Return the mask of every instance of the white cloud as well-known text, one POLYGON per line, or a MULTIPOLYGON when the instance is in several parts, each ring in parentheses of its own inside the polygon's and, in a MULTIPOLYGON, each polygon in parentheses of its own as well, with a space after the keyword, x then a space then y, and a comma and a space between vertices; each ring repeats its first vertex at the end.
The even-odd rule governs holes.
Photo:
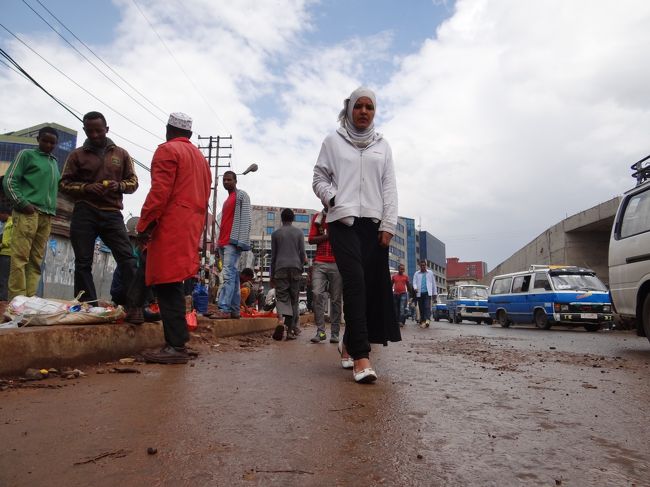
MULTIPOLYGON (((311 190, 311 171, 324 136, 336 128, 336 117, 344 97, 361 83, 374 87, 378 95, 378 128, 392 144, 397 166, 401 215, 410 216, 447 244, 447 255, 467 260, 486 260, 491 268, 565 215, 580 211, 622 192, 631 184, 627 166, 650 151, 646 142, 650 125, 649 92, 646 87, 650 69, 644 57, 650 42, 650 3, 630 0, 616 4, 602 0, 523 2, 516 0, 459 0, 452 17, 412 54, 393 63, 391 32, 347 40, 335 45, 313 45, 305 40, 323 28, 310 17, 311 2, 297 0, 241 1, 222 6, 210 0, 165 2, 137 1, 202 95, 198 94, 130 0, 118 0, 122 16, 111 45, 92 45, 110 64, 165 111, 189 112, 194 118, 196 135, 234 135, 233 167, 240 172, 251 162, 258 162, 261 170, 239 181, 257 204, 315 207, 319 204, 311 190), (395 72, 378 76, 378 70, 392 66, 395 72)), ((82 85, 162 138, 165 124, 142 110, 51 34, 25 36, 30 45, 82 85)), ((19 77, 0 69, 0 129, 12 130, 49 120, 80 129, 80 124, 19 77)), ((7 48, 38 79, 57 96, 83 112, 96 109, 105 112, 112 130, 152 150, 160 140, 137 128, 79 90, 14 41, 7 48)), ((143 187, 126 201, 129 210, 137 214, 148 189, 148 175, 139 170, 143 187)), ((148 164, 152 154, 117 138, 138 159, 148 164)))

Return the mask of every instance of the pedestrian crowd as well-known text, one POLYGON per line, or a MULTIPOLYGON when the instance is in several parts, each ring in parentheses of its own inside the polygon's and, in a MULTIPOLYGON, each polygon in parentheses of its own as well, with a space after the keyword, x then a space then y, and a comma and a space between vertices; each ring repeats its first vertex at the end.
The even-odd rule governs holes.
MULTIPOLYGON (((0 277, 0 300, 36 294, 59 191, 75 201, 70 224, 70 239, 74 254, 74 293, 82 302, 98 301, 92 273, 94 250, 98 237, 110 250, 117 264, 114 285, 126 309, 126 322, 143 323, 143 307, 156 299, 166 342, 162 350, 144 353, 146 361, 162 363, 187 363, 190 353, 186 347, 189 337, 186 320, 188 280, 199 272, 200 239, 205 225, 212 178, 207 160, 191 142, 192 119, 184 113, 171 113, 166 126, 166 141, 157 147, 151 163, 151 185, 134 228, 127 232, 122 215, 124 195, 138 190, 138 180, 130 154, 108 137, 109 127, 101 112, 89 112, 82 118, 86 141, 69 155, 60 174, 53 152, 59 139, 56 129, 44 126, 37 136, 38 148, 21 150, 1 181, 9 204, 0 200, 0 277)), ((330 327, 329 342, 337 344, 342 367, 352 369, 355 382, 370 383, 378 378, 370 359, 371 345, 399 341, 408 313, 409 293, 416 294, 421 327, 430 326, 431 300, 437 293, 434 276, 423 261, 410 282, 403 264, 391 278, 388 259, 389 246, 397 225, 397 192, 391 146, 375 128, 376 95, 368 88, 360 87, 344 100, 337 129, 324 139, 314 167, 312 187, 323 208, 312 218, 307 242, 317 246, 309 276, 309 293, 317 331, 311 343, 327 341, 325 314, 329 314, 330 327), (341 337, 342 314, 346 323, 341 337)), ((237 187, 237 174, 228 170, 221 178, 228 195, 223 203, 217 248, 222 270, 218 293, 212 295, 219 309, 208 316, 217 319, 237 319, 244 313, 252 313, 256 304, 265 311, 277 308, 278 323, 272 338, 294 340, 300 333, 300 285, 307 259, 303 232, 293 225, 295 214, 289 207, 281 212, 282 225, 271 234, 270 290, 265 300, 258 290, 253 269, 239 269, 242 253, 251 249, 251 206, 248 194, 237 187)))

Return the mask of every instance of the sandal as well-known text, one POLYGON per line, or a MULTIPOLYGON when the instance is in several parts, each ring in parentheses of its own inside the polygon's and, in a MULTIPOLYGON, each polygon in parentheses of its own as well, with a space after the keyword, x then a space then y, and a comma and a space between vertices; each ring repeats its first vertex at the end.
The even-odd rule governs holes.
POLYGON ((354 361, 353 361, 352 357, 348 356, 349 357, 343 357, 343 344, 342 340, 338 342, 338 350, 341 357, 341 364, 342 368, 347 369, 352 369, 354 365, 354 361))

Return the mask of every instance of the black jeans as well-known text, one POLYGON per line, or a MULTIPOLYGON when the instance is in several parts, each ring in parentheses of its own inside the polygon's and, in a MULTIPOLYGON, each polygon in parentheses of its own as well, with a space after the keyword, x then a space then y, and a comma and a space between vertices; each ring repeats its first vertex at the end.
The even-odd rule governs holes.
POLYGON ((155 291, 158 298, 164 333, 166 343, 175 348, 183 348, 189 339, 189 334, 185 314, 185 295, 183 282, 158 284, 154 286, 155 291))
MULTIPOLYGON (((97 296, 92 274, 92 267, 95 248, 95 242, 98 235, 110 250, 119 268, 124 289, 129 289, 134 278, 136 267, 136 260, 126 230, 121 212, 100 210, 84 203, 77 203, 74 208, 70 226, 70 238, 75 255, 74 292, 75 296, 84 291, 81 301, 97 301, 97 296)), ((127 307, 131 300, 127 298, 127 307)))

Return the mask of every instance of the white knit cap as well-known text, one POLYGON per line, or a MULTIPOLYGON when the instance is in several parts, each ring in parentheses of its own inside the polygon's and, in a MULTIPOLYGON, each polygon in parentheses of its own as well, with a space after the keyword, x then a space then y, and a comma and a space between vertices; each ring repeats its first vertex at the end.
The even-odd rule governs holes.
POLYGON ((169 115, 168 125, 177 128, 189 131, 191 131, 192 127, 192 118, 188 115, 184 113, 180 112, 176 112, 169 115))

